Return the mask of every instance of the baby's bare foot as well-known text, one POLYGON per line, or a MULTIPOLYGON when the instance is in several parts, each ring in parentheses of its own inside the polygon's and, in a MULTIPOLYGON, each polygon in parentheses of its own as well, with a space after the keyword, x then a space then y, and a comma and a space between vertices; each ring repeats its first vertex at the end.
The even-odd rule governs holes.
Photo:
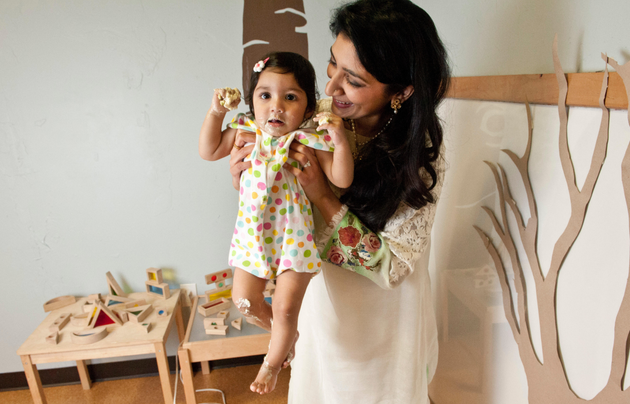
POLYGON ((295 357, 295 347, 297 342, 299 338, 299 332, 296 332, 296 336, 292 345, 285 360, 282 365, 282 369, 287 368, 295 357))
POLYGON ((272 392, 275 388, 277 377, 281 369, 277 367, 271 365, 265 360, 263 364, 260 369, 255 381, 250 385, 251 391, 261 394, 266 394, 272 392))

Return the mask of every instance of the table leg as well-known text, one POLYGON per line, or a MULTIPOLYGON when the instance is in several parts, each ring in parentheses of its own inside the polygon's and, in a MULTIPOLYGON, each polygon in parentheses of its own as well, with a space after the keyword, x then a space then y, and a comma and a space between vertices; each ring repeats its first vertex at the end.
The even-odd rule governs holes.
POLYGON ((192 366, 190 359, 189 350, 181 348, 178 352, 184 389, 186 400, 186 404, 197 404, 197 403, 193 381, 192 366))
POLYGON ((163 393, 165 404, 171 404, 173 401, 173 394, 171 385, 170 380, 170 372, 167 355, 164 343, 154 343, 155 349, 156 358, 158 366, 159 374, 162 386, 163 393))
POLYGON ((91 387, 91 381, 87 368, 87 366, 84 360, 79 360, 77 361, 76 362, 78 371, 82 386, 84 390, 89 390, 91 387))
POLYGON ((25 373, 32 396, 34 404, 46 404, 47 402, 44 394, 43 389, 38 371, 36 365, 33 364, 29 355, 22 355, 21 358, 25 373))
MULTIPOLYGON (((177 306, 175 313, 175 319, 177 328, 178 336, 180 342, 184 340, 186 331, 186 328, 183 321, 182 308, 181 302, 177 306)), ((191 312, 191 316, 195 314, 196 313, 191 312)))
POLYGON ((211 371, 210 366, 208 361, 201 361, 202 373, 202 374, 206 375, 210 374, 211 371))

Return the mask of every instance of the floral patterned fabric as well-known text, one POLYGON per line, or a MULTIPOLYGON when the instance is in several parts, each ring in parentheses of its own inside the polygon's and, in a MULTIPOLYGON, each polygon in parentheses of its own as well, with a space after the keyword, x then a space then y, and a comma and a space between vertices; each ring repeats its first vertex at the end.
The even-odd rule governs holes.
POLYGON ((368 229, 352 212, 348 211, 336 228, 325 247, 322 255, 326 261, 369 278, 378 284, 382 283, 382 277, 387 275, 387 270, 383 273, 382 268, 389 268, 391 253, 386 241, 382 237, 368 229))

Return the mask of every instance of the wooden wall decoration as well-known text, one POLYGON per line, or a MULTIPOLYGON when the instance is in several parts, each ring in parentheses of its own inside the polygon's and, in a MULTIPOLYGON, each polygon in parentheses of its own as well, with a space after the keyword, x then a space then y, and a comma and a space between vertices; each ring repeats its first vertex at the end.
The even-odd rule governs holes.
POLYGON ((302 0, 270 0, 266 1, 254 0, 245 0, 243 15, 243 46, 244 50, 242 61, 242 86, 246 94, 253 66, 269 51, 286 51, 298 53, 308 59, 308 43, 307 34, 296 32, 296 29, 305 25, 306 21, 304 5, 302 0))
MULTIPOLYGON (((487 162, 494 176, 499 197, 498 213, 484 207, 500 240, 496 245, 484 230, 475 226, 494 263, 501 283, 505 313, 525 369, 530 403, 552 403, 575 404, 587 402, 601 404, 630 402, 630 389, 623 391, 625 372, 628 361, 628 347, 630 332, 630 280, 626 284, 624 297, 616 317, 611 369, 607 385, 591 400, 584 400, 573 392, 567 379, 559 343, 556 304, 558 278, 566 257, 580 233, 596 183, 605 160, 608 137, 609 111, 607 105, 627 109, 630 92, 630 61, 622 66, 602 54, 606 67, 604 73, 592 73, 573 76, 574 82, 580 82, 572 90, 559 62, 556 37, 553 49, 560 129, 559 144, 561 165, 569 192, 571 211, 569 222, 555 244, 549 270, 544 276, 538 257, 536 242, 538 235, 537 208, 528 172, 533 130, 531 113, 527 102, 529 136, 525 153, 520 157, 509 150, 503 150, 517 168, 526 193, 530 217, 525 223, 519 207, 512 197, 506 174, 502 166, 487 162), (594 95, 584 95, 585 87, 578 91, 576 87, 599 80, 597 104, 602 110, 601 124, 588 173, 581 190, 576 184, 575 171, 568 144, 567 129, 567 95, 572 92, 574 105, 592 106, 594 95), (533 276, 539 313, 544 364, 538 359, 531 338, 524 268, 508 225, 509 213, 516 220, 520 240, 533 276), (506 247, 514 274, 514 284, 517 297, 513 298, 508 281, 507 263, 503 263, 498 250, 501 243, 506 247), (616 75, 608 75, 608 63, 618 71, 616 75), (619 100, 620 96, 626 95, 626 100, 619 100), (609 86, 609 78, 614 87, 609 86)), ((505 88, 497 93, 493 90, 506 85, 506 77, 499 78, 496 85, 486 93, 482 90, 476 99, 485 99, 492 92, 494 100, 519 102, 549 100, 549 77, 522 77, 507 82, 524 84, 525 89, 505 88), (531 91, 540 84, 541 91, 531 91)), ((630 210, 630 145, 622 161, 622 182, 629 214, 630 210)), ((456 82, 451 94, 462 94, 460 83, 456 82)), ((491 80, 482 78, 478 83, 491 80)))

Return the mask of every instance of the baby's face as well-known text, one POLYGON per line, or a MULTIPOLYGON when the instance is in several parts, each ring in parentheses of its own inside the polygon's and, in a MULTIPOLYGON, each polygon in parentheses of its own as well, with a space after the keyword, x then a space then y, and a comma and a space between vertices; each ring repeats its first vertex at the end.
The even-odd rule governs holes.
POLYGON ((280 74, 273 68, 268 68, 261 73, 253 95, 253 106, 256 122, 261 129, 272 136, 277 137, 298 129, 305 117, 307 102, 307 95, 299 86, 292 73, 280 74))

